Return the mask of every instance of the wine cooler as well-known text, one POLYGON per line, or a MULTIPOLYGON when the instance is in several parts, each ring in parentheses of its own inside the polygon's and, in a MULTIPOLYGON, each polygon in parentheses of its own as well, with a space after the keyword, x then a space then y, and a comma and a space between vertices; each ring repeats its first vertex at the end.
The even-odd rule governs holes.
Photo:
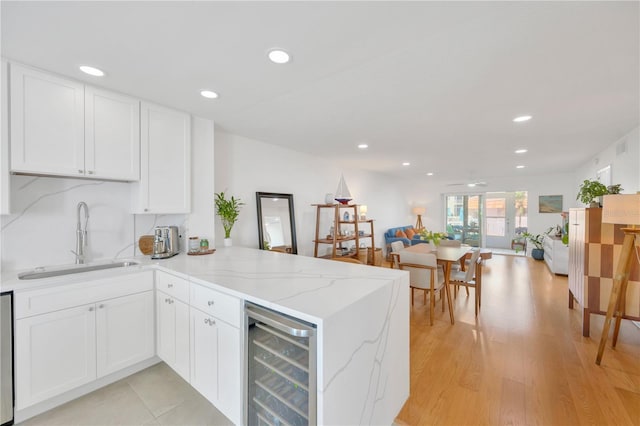
POLYGON ((311 324, 254 304, 246 303, 245 310, 247 327, 245 352, 247 356, 245 369, 247 381, 245 389, 245 424, 250 425, 295 426, 316 425, 316 326, 311 324))

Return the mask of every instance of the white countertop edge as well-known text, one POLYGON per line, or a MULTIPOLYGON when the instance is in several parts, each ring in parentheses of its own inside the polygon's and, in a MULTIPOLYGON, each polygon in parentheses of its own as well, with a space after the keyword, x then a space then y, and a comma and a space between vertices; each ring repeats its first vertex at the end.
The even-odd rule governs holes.
MULTIPOLYGON (((110 278, 137 272, 158 270, 184 279, 190 282, 204 286, 255 304, 281 312, 314 324, 321 325, 324 317, 329 317, 341 309, 327 309, 327 315, 318 316, 281 304, 276 300, 270 300, 235 290, 223 284, 207 280, 206 277, 200 278, 178 270, 188 270, 188 257, 184 252, 172 258, 166 259, 152 259, 148 256, 140 256, 123 259, 107 259, 88 263, 85 265, 92 265, 126 261, 136 261, 140 264, 126 267, 94 271, 33 280, 21 280, 17 278, 19 273, 29 271, 33 269, 13 271, 3 273, 0 288, 0 292, 11 291, 20 292, 29 290, 79 282, 86 280, 96 280, 106 278, 110 278)), ((384 268, 379 271, 387 276, 378 278, 394 283, 399 280, 401 275, 409 273, 384 268), (390 272, 396 272, 396 278, 390 272)), ((58 265, 44 268, 51 269, 57 269, 82 265, 58 265)))

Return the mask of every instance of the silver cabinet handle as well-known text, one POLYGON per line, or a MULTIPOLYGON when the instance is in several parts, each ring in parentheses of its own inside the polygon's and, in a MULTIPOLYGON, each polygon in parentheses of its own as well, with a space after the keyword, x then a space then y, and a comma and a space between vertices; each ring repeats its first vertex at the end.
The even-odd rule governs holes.
POLYGON ((78 172, 79 174, 83 174, 84 172, 84 171, 79 169, 78 172))
POLYGON ((277 315, 270 311, 255 305, 247 303, 245 310, 249 317, 256 319, 292 336, 301 337, 309 337, 316 334, 316 330, 314 327, 305 325, 277 315))
POLYGON ((174 300, 173 299, 169 299, 169 304, 173 304, 174 302, 174 300))
POLYGON ((88 310, 91 312, 94 311, 94 307, 90 307, 88 310))
POLYGON ((207 302, 208 304, 208 306, 212 306, 214 305, 214 301, 211 300, 207 302))
POLYGON ((169 303, 169 299, 167 298, 163 301, 165 301, 165 303, 169 303))
POLYGON ((168 287, 169 288, 173 288, 173 284, 168 284, 167 288, 168 287))
POLYGON ((150 210, 147 208, 145 208, 144 211, 147 212, 150 210))
POLYGON ((103 304, 101 304, 97 307, 101 309, 105 307, 105 305, 103 304))
POLYGON ((94 174, 94 171, 90 170, 89 169, 88 174, 94 174))
POLYGON ((204 321, 204 323, 209 325, 210 326, 216 325, 215 324, 215 320, 208 318, 207 317, 204 321))

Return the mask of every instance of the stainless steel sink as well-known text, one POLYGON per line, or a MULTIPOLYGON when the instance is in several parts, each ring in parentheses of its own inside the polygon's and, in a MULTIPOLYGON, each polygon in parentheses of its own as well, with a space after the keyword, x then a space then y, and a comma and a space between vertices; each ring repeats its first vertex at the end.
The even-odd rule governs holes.
POLYGON ((140 263, 136 261, 122 261, 112 263, 89 265, 71 266, 66 268, 54 269, 56 268, 48 269, 42 267, 36 268, 32 271, 25 272, 18 274, 18 279, 23 280, 38 279, 73 274, 93 271, 126 267, 138 265, 140 263))

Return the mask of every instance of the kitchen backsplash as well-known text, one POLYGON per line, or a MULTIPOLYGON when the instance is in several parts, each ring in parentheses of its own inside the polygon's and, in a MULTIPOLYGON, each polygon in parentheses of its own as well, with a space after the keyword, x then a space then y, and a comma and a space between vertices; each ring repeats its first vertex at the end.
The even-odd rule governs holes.
MULTIPOLYGON (((87 261, 130 257, 140 254, 137 245, 139 236, 152 233, 155 225, 178 225, 184 238, 187 215, 135 215, 131 213, 131 189, 129 183, 28 176, 11 176, 11 214, 1 217, 2 270, 24 269, 42 266, 74 263, 75 257, 71 251, 75 249, 77 214, 77 204, 83 200, 89 208, 87 261)), ((181 251, 184 246, 181 239, 181 251)))

